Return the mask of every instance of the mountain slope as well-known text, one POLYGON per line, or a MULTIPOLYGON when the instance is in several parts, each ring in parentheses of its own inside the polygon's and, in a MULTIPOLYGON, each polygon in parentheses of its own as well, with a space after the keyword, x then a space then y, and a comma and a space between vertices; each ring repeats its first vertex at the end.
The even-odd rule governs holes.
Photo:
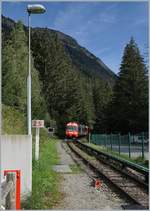
MULTIPOLYGON (((111 99, 112 93, 112 89, 116 76, 101 60, 97 58, 87 50, 79 45, 76 40, 69 36, 57 31, 45 28, 32 28, 31 33, 31 42, 32 58, 33 65, 40 81, 41 89, 41 95, 45 101, 44 106, 38 103, 34 106, 34 110, 39 114, 43 108, 44 113, 48 112, 49 117, 56 122, 58 134, 62 137, 64 137, 65 126, 68 121, 76 121, 87 125, 91 128, 93 128, 98 119, 101 131, 106 128, 104 125, 106 117, 106 109, 107 105, 111 99), (40 108, 40 112, 37 109, 36 105, 40 108)), ((10 19, 3 17, 2 20, 3 60, 7 58, 8 62, 3 62, 3 73, 9 75, 8 72, 12 74, 14 73, 15 78, 19 75, 23 68, 18 68, 18 74, 15 74, 16 67, 20 67, 13 64, 22 64, 22 59, 27 59, 24 63, 24 70, 27 71, 28 55, 28 50, 25 56, 23 53, 25 49, 28 49, 28 28, 20 22, 16 23, 10 19), (18 43, 24 44, 23 50, 19 54, 19 60, 16 56, 11 60, 12 56, 16 54, 16 51, 20 49, 18 43), (18 27, 22 27, 23 30, 18 30, 18 27), (15 50, 12 52, 10 51, 10 47, 15 50), (22 34, 24 34, 24 42, 22 39, 22 34), (11 42, 8 42, 9 38, 11 42), (10 61, 12 65, 10 66, 10 61)), ((10 84, 14 81, 14 88, 18 90, 15 80, 11 80, 10 76, 10 84)), ((4 99, 7 99, 9 92, 5 88, 5 92, 4 99)), ((39 99, 38 95, 35 95, 35 99, 39 99)), ((26 79, 24 76, 22 80, 26 79)), ((32 81, 35 82, 34 77, 32 81)), ((6 81, 6 88, 8 84, 6 81)))
MULTIPOLYGON (((49 29, 48 29, 50 38, 53 34, 57 34, 58 38, 62 41, 66 52, 72 61, 72 64, 77 67, 77 69, 81 71, 83 73, 91 77, 93 76, 100 77, 102 80, 110 82, 112 84, 115 82, 116 76, 101 60, 91 53, 85 48, 80 46, 75 39, 61 32, 55 30, 49 29)), ((11 30, 15 26, 15 22, 9 18, 2 16, 2 24, 3 40, 7 39, 11 30)), ((32 28, 32 35, 34 38, 34 32, 36 32, 43 33, 41 32, 46 29, 40 28, 36 27, 38 28, 32 28)), ((25 27, 27 33, 27 28, 25 25, 25 27)))

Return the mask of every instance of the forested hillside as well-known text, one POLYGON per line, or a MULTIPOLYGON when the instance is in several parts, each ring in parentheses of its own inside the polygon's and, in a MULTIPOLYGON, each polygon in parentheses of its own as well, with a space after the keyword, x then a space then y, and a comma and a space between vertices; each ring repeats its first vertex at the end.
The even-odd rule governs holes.
MULTIPOLYGON (((24 113, 26 113, 27 95, 27 87, 26 82, 28 71, 28 55, 27 38, 24 31, 23 26, 21 22, 18 22, 11 32, 10 35, 9 40, 8 38, 2 50, 2 100, 5 105, 8 105, 13 107, 23 112, 24 113)), ((42 118, 45 112, 45 101, 43 95, 42 97, 41 88, 41 83, 39 80, 39 75, 34 66, 33 57, 32 60, 32 79, 33 77, 32 86, 32 112, 33 118, 42 118)))
MULTIPOLYGON (((90 76, 99 76, 101 79, 114 83, 116 76, 101 60, 91 53, 86 49, 78 44, 76 40, 69 36, 61 32, 54 30, 46 28, 47 29, 41 28, 32 28, 32 37, 34 40, 34 34, 38 33, 42 35, 45 30, 47 30, 47 34, 50 40, 54 35, 58 36, 58 38, 62 43, 66 53, 71 60, 72 64, 77 67, 80 71, 90 76)), ((5 35, 4 34, 5 39, 7 39, 10 33, 10 32, 14 27, 16 23, 12 20, 3 16, 2 17, 2 30, 5 35)), ((23 26, 26 33, 27 35, 28 31, 28 30, 26 26, 23 26)))
MULTIPOLYGON (((45 120, 47 126, 57 124, 57 130, 59 135, 64 135, 65 124, 69 121, 76 121, 87 125, 100 133, 113 132, 125 132, 129 131, 136 132, 147 130, 148 122, 147 118, 148 108, 148 82, 145 65, 138 48, 134 41, 128 44, 125 50, 118 78, 103 62, 77 43, 74 39, 60 32, 44 28, 36 28, 31 30, 32 66, 32 119, 36 118, 45 120)), ((26 115, 26 80, 28 72, 28 32, 26 27, 20 22, 16 23, 9 19, 2 17, 2 31, 3 45, 2 54, 3 84, 3 103, 9 106, 12 106, 21 111, 26 115)))
POLYGON ((95 112, 94 95, 97 99, 101 92, 106 93, 103 99, 101 97, 101 105, 106 103, 105 99, 111 91, 111 83, 109 86, 109 82, 105 81, 98 77, 97 79, 95 75, 91 76, 82 72, 74 65, 64 49, 62 41, 59 39, 57 34, 53 34, 53 36, 49 37, 49 30, 45 29, 39 33, 38 31, 34 32, 32 44, 33 55, 35 59, 35 66, 40 72, 40 78, 43 82, 43 91, 48 107, 49 112, 54 119, 58 122, 58 127, 62 127, 67 121, 76 121, 93 126, 96 119, 97 114, 95 112), (95 80, 98 81, 99 87, 99 92, 94 93, 94 89, 97 89, 95 82, 95 80), (106 87, 107 91, 104 91, 106 87))
MULTIPOLYGON (((99 97, 102 93, 106 93, 101 100, 101 109, 103 103, 106 104, 105 99, 106 97, 108 102, 109 93, 111 93, 112 85, 116 76, 111 71, 105 72, 104 67, 102 69, 102 73, 104 72, 107 76, 105 79, 98 73, 87 70, 85 71, 87 65, 86 61, 79 63, 75 65, 76 61, 81 57, 74 59, 69 55, 64 44, 64 39, 67 39, 67 35, 63 36, 58 32, 53 32, 48 29, 36 29, 32 31, 32 53, 34 60, 32 63, 32 102, 33 100, 32 108, 33 118, 43 118, 47 121, 48 119, 56 121, 58 130, 60 134, 64 134, 64 128, 67 121, 79 121, 80 123, 87 124, 92 128, 97 118, 97 111, 94 103, 94 99, 99 97), (100 88, 99 92, 93 91, 100 88), (33 102, 38 100, 41 102, 33 102), (106 87, 107 91, 104 91, 106 87)), ((8 105, 17 106, 20 110, 21 108, 19 103, 20 101, 23 105, 23 112, 25 112, 26 104, 26 79, 28 70, 27 43, 27 32, 24 26, 19 23, 15 24, 10 20, 3 18, 3 60, 3 73, 4 77, 3 84, 3 102, 8 105), (8 90, 7 83, 8 79, 5 76, 10 75, 9 79, 14 78, 10 84, 10 91, 8 90), (8 56, 10 60, 12 68, 7 70, 8 65, 5 60, 8 56), (13 87, 13 82, 21 84, 20 90, 23 89, 22 94, 18 89, 19 85, 13 87), (16 104, 14 99, 17 92, 19 101, 16 104), (9 51, 13 47, 14 52, 9 51), (18 42, 22 48, 17 46, 18 42), (14 88, 16 89, 13 97, 14 88), (24 38, 21 39, 23 33, 24 38), (18 54, 21 58, 17 58, 18 54), (12 74, 8 74, 10 70, 12 74), (9 91, 9 95, 5 94, 9 91), (9 24, 6 24, 8 20, 9 24), (13 62, 13 57, 15 57, 13 62), (21 74, 20 69, 22 69, 21 74)), ((94 57, 86 55, 85 50, 80 47, 81 51, 81 54, 85 54, 83 58, 87 57, 92 60, 94 57)), ((69 38, 66 42, 68 46, 72 43, 78 45, 73 39, 69 38)))

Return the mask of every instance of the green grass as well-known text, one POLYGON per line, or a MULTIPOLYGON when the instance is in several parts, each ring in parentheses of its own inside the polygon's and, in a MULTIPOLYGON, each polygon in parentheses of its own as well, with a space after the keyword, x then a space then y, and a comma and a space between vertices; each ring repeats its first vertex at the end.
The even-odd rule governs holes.
MULTIPOLYGON (((24 209, 50 209, 56 204, 60 197, 59 188, 61 177, 59 174, 53 171, 52 166, 58 164, 59 160, 56 148, 57 139, 55 138, 49 138, 47 132, 42 129, 40 131, 40 156, 39 161, 35 161, 33 158, 33 162, 32 183, 32 194, 22 205, 24 209)), ((34 147, 33 149, 33 156, 34 154, 34 147)))
POLYGON ((21 112, 12 107, 4 105, 2 105, 2 121, 3 129, 2 127, 3 134, 26 134, 26 118, 23 113, 22 115, 21 112))
POLYGON ((120 154, 119 156, 119 153, 114 151, 110 151, 112 150, 103 146, 97 145, 90 143, 91 144, 87 143, 86 144, 98 150, 103 152, 108 153, 119 158, 121 158, 137 164, 138 164, 147 168, 149 167, 148 162, 140 156, 135 158, 129 158, 128 155, 120 154))
POLYGON ((69 166, 72 171, 71 173, 77 174, 83 172, 83 171, 79 165, 75 164, 70 164, 69 166))

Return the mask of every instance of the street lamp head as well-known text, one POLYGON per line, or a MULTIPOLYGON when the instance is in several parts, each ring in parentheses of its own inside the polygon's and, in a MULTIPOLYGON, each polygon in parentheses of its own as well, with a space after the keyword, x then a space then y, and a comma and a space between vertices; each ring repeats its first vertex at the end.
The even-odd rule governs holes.
POLYGON ((27 12, 30 14, 40 14, 45 12, 46 10, 44 6, 39 4, 36 4, 32 5, 28 5, 27 8, 27 12))

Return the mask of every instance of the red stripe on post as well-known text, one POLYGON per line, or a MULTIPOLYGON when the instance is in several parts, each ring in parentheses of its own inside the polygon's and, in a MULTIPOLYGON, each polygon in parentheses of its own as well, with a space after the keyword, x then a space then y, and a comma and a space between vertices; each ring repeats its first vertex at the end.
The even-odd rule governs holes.
POLYGON ((20 170, 17 170, 16 175, 17 179, 16 190, 16 210, 20 209, 20 185, 21 187, 20 182, 20 170))

